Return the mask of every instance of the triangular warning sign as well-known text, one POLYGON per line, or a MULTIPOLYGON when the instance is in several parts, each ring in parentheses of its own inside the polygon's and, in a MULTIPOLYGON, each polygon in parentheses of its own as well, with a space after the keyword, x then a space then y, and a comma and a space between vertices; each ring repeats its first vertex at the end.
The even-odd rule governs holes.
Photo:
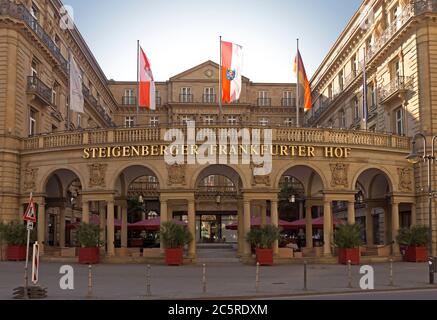
POLYGON ((30 198, 30 201, 26 211, 23 218, 25 222, 26 221, 36 222, 36 214, 35 205, 33 201, 33 198, 30 198))

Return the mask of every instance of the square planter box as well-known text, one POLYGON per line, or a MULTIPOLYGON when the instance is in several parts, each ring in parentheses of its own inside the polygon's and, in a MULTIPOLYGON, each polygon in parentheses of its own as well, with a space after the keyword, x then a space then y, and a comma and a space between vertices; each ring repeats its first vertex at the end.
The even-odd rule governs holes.
POLYGON ((256 252, 256 260, 260 265, 265 266, 272 266, 273 264, 273 249, 258 249, 257 247, 256 252))
POLYGON ((12 246, 8 245, 6 254, 8 262, 9 261, 25 261, 26 259, 26 246, 12 246))
POLYGON ((179 266, 183 264, 183 249, 181 248, 176 248, 174 249, 165 249, 165 256, 166 264, 170 266, 179 266))
POLYGON ((90 248, 79 248, 79 263, 82 264, 98 264, 100 259, 100 252, 99 247, 94 247, 90 248))
POLYGON ((346 265, 350 260, 352 265, 359 265, 360 263, 360 249, 358 248, 350 249, 338 248, 338 263, 346 265))
POLYGON ((405 258, 407 262, 427 262, 428 258, 427 248, 425 247, 414 247, 410 246, 406 248, 405 258))

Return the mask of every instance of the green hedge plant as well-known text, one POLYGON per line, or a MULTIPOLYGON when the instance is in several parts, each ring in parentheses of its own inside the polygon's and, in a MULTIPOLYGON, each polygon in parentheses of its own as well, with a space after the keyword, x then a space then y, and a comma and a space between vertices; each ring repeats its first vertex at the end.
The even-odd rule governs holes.
POLYGON ((397 242, 402 245, 417 247, 426 247, 429 243, 430 238, 429 237, 429 227, 421 225, 417 225, 410 228, 403 228, 399 230, 397 237, 397 242))
POLYGON ((334 233, 334 243, 338 248, 345 249, 353 249, 358 248, 362 245, 361 234, 361 230, 359 224, 343 224, 345 225, 340 225, 334 233))
POLYGON ((79 244, 81 247, 88 248, 98 247, 100 246, 104 244, 100 241, 100 232, 101 230, 99 226, 95 224, 81 223, 77 230, 76 235, 76 240, 79 244))
POLYGON ((280 230, 278 227, 271 225, 266 225, 260 228, 254 228, 249 231, 246 236, 247 241, 253 246, 260 249, 272 249, 274 242, 280 240, 280 230))
MULTIPOLYGON (((27 229, 25 224, 21 221, 12 221, 12 222, 0 224, 0 235, 1 239, 5 241, 7 245, 12 246, 25 246, 27 243, 27 229)), ((33 229, 31 232, 31 237, 30 239, 32 243, 36 240, 35 232, 33 229)))
POLYGON ((193 240, 193 236, 192 235, 185 226, 179 225, 173 222, 169 221, 164 223, 161 227, 160 232, 160 236, 166 249, 173 249, 182 248, 193 240))

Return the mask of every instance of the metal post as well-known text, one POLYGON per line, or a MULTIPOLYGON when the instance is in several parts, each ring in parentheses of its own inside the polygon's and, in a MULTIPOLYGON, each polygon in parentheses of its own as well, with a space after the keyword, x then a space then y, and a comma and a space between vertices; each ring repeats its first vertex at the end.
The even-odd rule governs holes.
POLYGON ((25 267, 24 282, 24 298, 27 299, 29 298, 28 289, 28 266, 29 254, 30 238, 30 234, 31 230, 30 229, 30 224, 33 222, 28 221, 27 224, 27 238, 26 257, 25 267))
MULTIPOLYGON (((428 163, 428 203, 429 233, 429 248, 428 252, 429 258, 429 282, 430 284, 434 284, 434 279, 433 260, 432 255, 433 257, 433 248, 432 241, 433 243, 432 232, 433 225, 432 216, 432 207, 433 195, 431 178, 432 176, 432 161, 434 158, 434 154, 431 154, 433 155, 427 157, 426 160, 428 163)), ((434 148, 434 141, 433 143, 433 150, 434 148)))
POLYGON ((151 270, 151 266, 149 265, 147 265, 146 272, 146 296, 151 296, 151 285, 150 281, 151 275, 150 276, 151 270))
POLYGON ((206 275, 206 264, 203 264, 203 270, 202 281, 203 293, 205 294, 207 292, 206 275))
POLYGON ((92 265, 89 265, 88 270, 88 291, 87 296, 88 298, 92 297, 92 288, 93 290, 92 285, 92 265))
POLYGON ((307 261, 304 261, 304 286, 303 290, 306 291, 307 291, 307 261))
POLYGON ((390 259, 390 279, 389 286, 394 286, 394 281, 393 266, 393 259, 390 259))
POLYGON ((260 266, 259 262, 257 262, 256 269, 256 291, 258 294, 259 290, 259 282, 260 282, 259 280, 260 266))
POLYGON ((351 260, 348 260, 348 288, 352 288, 352 279, 351 264, 351 260))

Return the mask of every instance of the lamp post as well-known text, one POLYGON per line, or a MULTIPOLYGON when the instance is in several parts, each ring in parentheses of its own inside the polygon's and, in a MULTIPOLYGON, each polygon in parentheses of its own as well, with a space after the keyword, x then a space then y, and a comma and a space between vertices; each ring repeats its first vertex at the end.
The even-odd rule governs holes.
POLYGON ((433 247, 433 240, 432 236, 433 234, 432 227, 433 229, 432 208, 432 202, 434 195, 432 188, 432 165, 436 159, 435 154, 435 143, 437 139, 437 135, 432 137, 432 147, 431 154, 427 154, 427 144, 426 137, 423 133, 419 133, 414 136, 412 143, 412 150, 410 154, 406 159, 412 164, 418 164, 422 160, 427 163, 428 171, 428 177, 427 181, 428 189, 428 207, 429 229, 429 243, 428 247, 429 261, 429 280, 430 284, 434 284, 434 270, 433 247), (424 149, 422 157, 417 152, 416 145, 416 141, 419 137, 423 139, 423 147, 424 149))

